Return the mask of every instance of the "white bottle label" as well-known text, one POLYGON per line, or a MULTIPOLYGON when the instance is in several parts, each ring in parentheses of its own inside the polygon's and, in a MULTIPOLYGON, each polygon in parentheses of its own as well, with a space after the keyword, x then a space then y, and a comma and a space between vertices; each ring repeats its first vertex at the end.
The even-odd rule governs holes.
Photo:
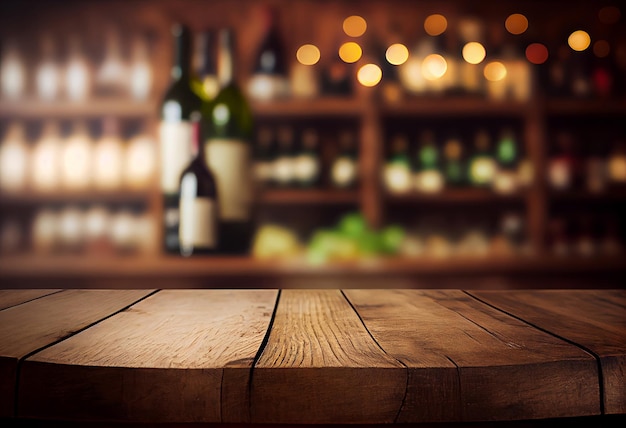
POLYGON ((253 175, 249 145, 242 140, 218 139, 208 139, 205 151, 207 164, 213 173, 217 183, 218 196, 220 201, 219 207, 220 219, 227 221, 248 221, 251 215, 252 183, 253 175))
POLYGON ((196 197, 195 194, 197 184, 195 177, 191 174, 187 174, 183 179, 181 183, 181 195, 179 207, 180 214, 179 235, 179 239, 181 250, 184 254, 185 250, 190 250, 194 247, 207 248, 215 248, 217 243, 217 211, 215 201, 207 197, 196 197))
POLYGON ((319 173, 319 164, 318 160, 315 156, 309 155, 300 155, 295 159, 294 166, 294 175, 297 180, 305 182, 316 179, 319 173))
POLYGON ((167 122, 165 121, 160 123, 159 130, 161 165, 161 190, 165 193, 176 193, 178 190, 180 175, 189 162, 191 155, 191 149, 192 131, 190 123, 186 122, 167 122))

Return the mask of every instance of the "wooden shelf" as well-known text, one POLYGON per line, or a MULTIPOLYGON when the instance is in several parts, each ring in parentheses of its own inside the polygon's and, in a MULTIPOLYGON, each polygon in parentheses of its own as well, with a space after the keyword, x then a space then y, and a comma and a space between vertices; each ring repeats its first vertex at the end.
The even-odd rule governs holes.
POLYGON ((14 101, 0 100, 0 116, 29 119, 48 118, 68 119, 110 116, 129 118, 156 117, 158 109, 156 100, 142 101, 136 101, 132 99, 108 98, 102 98, 83 101, 63 101, 46 102, 34 99, 30 99, 14 101))
POLYGON ((385 116, 429 116, 446 117, 452 115, 477 116, 523 116, 527 115, 532 107, 530 103, 526 102, 508 101, 496 101, 483 98, 445 97, 436 97, 410 98, 401 101, 395 104, 386 104, 381 107, 381 113, 385 116))
POLYGON ((577 99, 550 99, 545 102, 546 113, 552 115, 592 116, 605 115, 626 115, 626 100, 604 99, 593 99, 589 100, 577 99))
POLYGON ((386 201, 390 203, 489 203, 493 202, 495 203, 511 201, 523 201, 526 195, 523 193, 518 193, 507 195, 495 193, 489 189, 471 188, 464 189, 448 189, 441 192, 431 194, 414 192, 403 194, 386 193, 385 197, 386 201))
POLYGON ((184 258, 173 256, 87 256, 53 255, 49 256, 29 255, 4 256, 0 257, 0 277, 41 278, 53 279, 58 278, 87 277, 96 279, 127 278, 144 278, 233 277, 259 278, 265 276, 338 276, 353 277, 377 275, 382 277, 415 276, 438 274, 480 274, 531 273, 626 272, 626 261, 625 257, 580 258, 576 257, 562 258, 552 256, 534 257, 488 257, 439 259, 435 258, 382 258, 349 262, 335 262, 322 265, 311 265, 301 260, 285 261, 260 260, 249 257, 229 257, 225 256, 184 258))
POLYGON ((274 117, 287 118, 300 118, 323 117, 327 118, 344 117, 360 117, 364 112, 367 106, 367 102, 356 98, 348 98, 342 97, 332 98, 320 98, 308 100, 292 99, 267 102, 253 102, 252 107, 253 112, 257 118, 270 118, 274 117))
POLYGON ((626 189, 617 189, 613 190, 609 190, 602 192, 595 193, 582 191, 551 191, 549 194, 549 198, 554 201, 583 202, 587 203, 590 202, 611 203, 616 202, 626 202, 626 189))
POLYGON ((115 203, 146 202, 153 194, 152 190, 147 189, 142 191, 132 191, 128 190, 120 191, 81 191, 56 191, 48 193, 38 192, 0 193, 0 205, 29 205, 59 203, 81 203, 85 202, 96 203, 115 203))
POLYGON ((259 200, 259 204, 266 205, 277 205, 306 204, 317 205, 340 204, 356 204, 359 200, 359 195, 358 191, 354 191, 305 189, 264 190, 260 195, 259 200))

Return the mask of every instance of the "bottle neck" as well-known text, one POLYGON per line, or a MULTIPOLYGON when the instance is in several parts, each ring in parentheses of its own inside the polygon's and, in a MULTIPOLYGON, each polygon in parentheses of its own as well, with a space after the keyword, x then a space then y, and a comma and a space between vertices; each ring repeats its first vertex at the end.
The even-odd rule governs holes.
POLYGON ((177 25, 173 30, 174 39, 175 45, 174 64, 171 71, 172 80, 179 80, 188 79, 190 76, 190 58, 191 54, 190 49, 190 37, 189 30, 182 26, 177 25))
POLYGON ((218 41, 219 39, 218 52, 218 80, 221 88, 228 86, 234 81, 235 71, 234 49, 235 43, 234 34, 232 30, 228 29, 223 29, 219 32, 218 41))
POLYGON ((192 130, 192 143, 191 152, 194 159, 198 159, 204 163, 205 161, 205 154, 201 128, 201 122, 198 120, 192 120, 191 124, 192 130))

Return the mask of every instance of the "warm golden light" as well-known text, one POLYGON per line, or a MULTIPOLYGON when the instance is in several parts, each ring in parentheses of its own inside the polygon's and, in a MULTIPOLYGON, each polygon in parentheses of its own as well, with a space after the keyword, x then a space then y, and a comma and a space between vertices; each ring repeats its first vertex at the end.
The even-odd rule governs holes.
POLYGON ((399 65, 403 64, 408 60, 409 54, 408 48, 402 44, 398 43, 389 46, 386 52, 386 58, 389 63, 393 65, 399 65))
POLYGON ((382 71, 378 65, 372 64, 366 64, 359 69, 357 75, 358 82, 367 87, 372 87, 378 84, 382 77, 382 71))
POLYGON ((435 80, 442 77, 446 73, 447 69, 447 63, 445 59, 440 55, 436 54, 432 54, 427 56, 424 60, 422 64, 422 73, 424 77, 428 80, 435 80))
POLYGON ((353 42, 349 42, 342 44, 339 50, 339 55, 342 60, 347 63, 353 63, 357 61, 361 58, 362 54, 362 49, 357 43, 353 42))
POLYGON ((345 19, 343 23, 343 29, 345 33, 349 36, 354 37, 358 37, 362 36, 365 32, 367 28, 367 24, 365 19, 360 16, 354 15, 345 19))
POLYGON ((524 15, 516 13, 511 15, 506 19, 505 23, 505 27, 510 34, 518 35, 524 33, 528 28, 528 20, 524 15))
POLYGON ((487 64, 484 69, 484 75, 486 79, 493 82, 502 80, 506 77, 507 73, 506 67, 502 63, 497 61, 494 61, 487 64))
POLYGON ((599 40, 594 43, 593 47, 593 51, 596 56, 602 58, 608 56, 610 52, 610 47, 609 43, 605 40, 599 40))
POLYGON ((465 44, 462 50, 462 55, 465 61, 471 64, 478 64, 483 61, 486 55, 486 51, 482 44, 477 42, 470 42, 465 44))
POLYGON ((432 36, 436 36, 441 34, 446 31, 447 27, 447 20, 444 15, 438 14, 434 14, 427 17, 424 23, 424 28, 427 34, 432 36))
POLYGON ((607 6, 602 8, 601 8, 598 14, 599 20, 604 24, 613 24, 617 22, 621 18, 621 13, 619 8, 615 6, 607 6))
POLYGON ((296 57, 299 62, 304 65, 312 65, 316 64, 319 60, 321 55, 320 56, 320 51, 317 46, 310 44, 303 45, 297 50, 296 57))
POLYGON ((568 38, 568 44, 573 50, 578 51, 583 51, 587 49, 590 45, 591 41, 590 37, 588 33, 582 30, 577 30, 572 33, 568 38))
POLYGON ((531 43, 526 49, 526 57, 528 61, 534 64, 543 64, 547 60, 549 55, 548 50, 546 46, 540 43, 531 43))

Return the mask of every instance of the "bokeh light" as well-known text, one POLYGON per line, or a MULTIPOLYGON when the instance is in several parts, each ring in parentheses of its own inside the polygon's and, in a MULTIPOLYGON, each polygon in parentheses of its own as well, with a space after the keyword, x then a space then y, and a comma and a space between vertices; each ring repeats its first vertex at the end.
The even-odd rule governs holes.
POLYGON ((478 64, 483 61, 486 55, 486 51, 482 44, 477 42, 470 42, 465 44, 462 50, 462 54, 465 61, 471 64, 478 64))
POLYGON ((516 13, 510 15, 505 22, 505 27, 510 34, 518 35, 524 33, 528 28, 528 19, 522 14, 516 13))
POLYGON ((361 46, 354 42, 348 42, 341 45, 339 51, 339 55, 342 60, 347 63, 353 63, 359 60, 362 55, 362 51, 361 46))
POLYGON ((621 12, 619 8, 615 6, 605 6, 599 10, 598 17, 600 21, 604 24, 613 24, 619 21, 621 16, 621 12))
POLYGON ((345 19, 343 23, 343 29, 346 34, 351 37, 359 37, 363 35, 367 29, 367 25, 366 20, 362 17, 357 15, 353 15, 345 19))
POLYGON ((582 30, 577 30, 570 34, 568 38, 568 44, 573 50, 578 51, 583 51, 587 49, 590 45, 591 39, 588 33, 582 30))
POLYGON ((422 73, 424 77, 428 80, 435 80, 442 77, 446 73, 447 69, 447 63, 444 57, 440 55, 436 54, 432 54, 427 56, 424 60, 422 64, 422 73))
POLYGON ((507 71, 505 65, 498 61, 494 61, 487 64, 484 69, 484 75, 486 79, 493 82, 502 80, 507 76, 507 71))
POLYGON ((318 47, 312 44, 304 44, 297 50, 296 57, 299 62, 304 65, 314 65, 319 61, 320 57, 320 51, 318 47))
POLYGON ((593 48, 594 55, 595 55, 600 58, 606 57, 609 55, 610 51, 610 46, 607 40, 599 40, 594 43, 593 48))
POLYGON ((382 78, 382 71, 380 67, 375 64, 370 63, 363 66, 358 70, 357 77, 358 80, 363 86, 370 87, 376 86, 382 78))
POLYGON ((446 31, 447 27, 447 20, 444 15, 438 14, 434 14, 427 17, 424 23, 424 28, 427 34, 431 36, 436 36, 441 34, 446 31))
POLYGON ((386 58, 389 63, 393 65, 399 65, 403 64, 408 60, 409 54, 408 48, 404 44, 397 43, 390 46, 389 47, 386 52, 386 58))
POLYGON ((548 50, 546 46, 540 43, 531 43, 526 49, 525 54, 528 61, 534 64, 541 64, 545 63, 548 58, 549 54, 548 50))

